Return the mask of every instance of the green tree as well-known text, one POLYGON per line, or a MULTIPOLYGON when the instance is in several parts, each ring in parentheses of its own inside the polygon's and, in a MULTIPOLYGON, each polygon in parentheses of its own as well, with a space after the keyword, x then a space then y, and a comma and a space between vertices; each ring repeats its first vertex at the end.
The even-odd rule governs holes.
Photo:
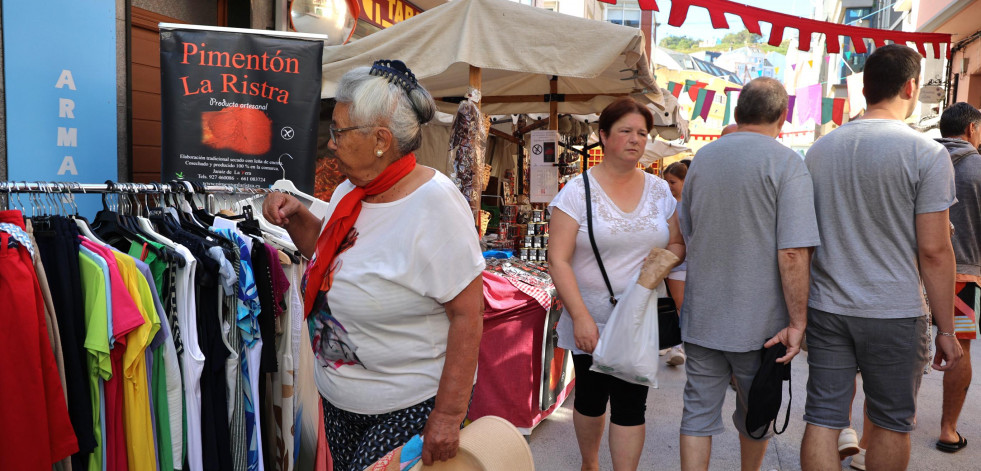
POLYGON ((659 46, 669 49, 682 51, 692 49, 698 46, 699 40, 685 36, 668 36, 660 40, 659 46))
POLYGON ((743 30, 735 33, 729 33, 722 38, 721 43, 724 45, 743 46, 743 45, 759 43, 762 39, 762 36, 751 33, 747 30, 743 30))

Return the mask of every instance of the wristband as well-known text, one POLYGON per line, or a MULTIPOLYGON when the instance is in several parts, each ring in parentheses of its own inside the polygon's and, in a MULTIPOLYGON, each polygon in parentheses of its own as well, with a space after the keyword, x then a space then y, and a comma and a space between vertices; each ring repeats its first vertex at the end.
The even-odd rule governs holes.
POLYGON ((956 334, 954 333, 945 332, 941 331, 938 328, 938 335, 949 337, 956 337, 956 334))

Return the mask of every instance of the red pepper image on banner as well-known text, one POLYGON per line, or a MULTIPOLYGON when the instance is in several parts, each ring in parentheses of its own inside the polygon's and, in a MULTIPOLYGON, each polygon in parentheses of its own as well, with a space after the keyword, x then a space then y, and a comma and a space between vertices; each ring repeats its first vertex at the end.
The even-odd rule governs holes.
POLYGON ((202 143, 216 149, 229 149, 243 154, 257 155, 267 153, 271 147, 272 133, 272 122, 262 110, 248 108, 226 107, 219 111, 202 113, 202 143))

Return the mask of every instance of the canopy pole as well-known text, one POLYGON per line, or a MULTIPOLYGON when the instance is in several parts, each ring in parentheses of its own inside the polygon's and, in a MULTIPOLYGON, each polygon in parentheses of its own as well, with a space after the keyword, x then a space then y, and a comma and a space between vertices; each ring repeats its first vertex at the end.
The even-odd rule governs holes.
MULTIPOLYGON (((548 130, 558 130, 558 100, 549 100, 549 115, 548 130)), ((553 75, 550 80, 550 93, 553 97, 557 95, 558 91, 557 76, 553 75)))
MULTIPOLYGON (((481 91, 482 81, 482 72, 481 68, 470 65, 469 68, 469 86, 479 92, 481 91)), ((480 102, 477 102, 478 109, 480 109, 480 102)))

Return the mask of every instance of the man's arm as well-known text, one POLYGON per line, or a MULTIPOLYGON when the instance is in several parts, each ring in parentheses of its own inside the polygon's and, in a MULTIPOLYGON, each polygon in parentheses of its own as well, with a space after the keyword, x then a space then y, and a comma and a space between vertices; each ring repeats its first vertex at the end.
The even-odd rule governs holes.
POLYGON ((778 363, 789 363, 799 351, 803 335, 807 322, 807 306, 809 287, 810 262, 813 248, 809 247, 778 249, 778 263, 784 296, 790 319, 790 324, 765 343, 766 348, 782 342, 787 348, 786 355, 778 359, 778 363))
POLYGON ((963 354, 960 344, 954 336, 954 293, 956 264, 949 232, 950 223, 948 210, 917 214, 915 218, 918 257, 920 274, 938 332, 936 339, 937 352, 932 367, 937 370, 947 370, 953 367, 963 354))

